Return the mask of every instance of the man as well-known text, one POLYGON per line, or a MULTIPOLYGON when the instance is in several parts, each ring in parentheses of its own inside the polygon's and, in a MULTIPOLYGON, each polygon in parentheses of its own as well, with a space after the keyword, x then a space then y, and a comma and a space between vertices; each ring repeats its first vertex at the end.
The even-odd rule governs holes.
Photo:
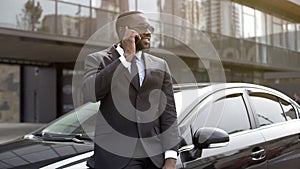
POLYGON ((293 94, 294 100, 295 101, 300 105, 300 97, 298 93, 295 93, 293 94))
POLYGON ((151 34, 155 30, 150 25, 148 20, 143 13, 136 11, 130 11, 122 14, 117 17, 116 24, 116 30, 121 41, 106 50, 88 55, 85 61, 84 88, 83 86, 84 94, 86 99, 94 99, 101 102, 96 124, 95 137, 95 149, 94 154, 95 168, 114 169, 155 169, 159 168, 168 169, 175 169, 179 140, 177 124, 177 118, 172 86, 172 78, 168 66, 164 60, 144 52, 143 50, 150 48, 150 42, 151 34))

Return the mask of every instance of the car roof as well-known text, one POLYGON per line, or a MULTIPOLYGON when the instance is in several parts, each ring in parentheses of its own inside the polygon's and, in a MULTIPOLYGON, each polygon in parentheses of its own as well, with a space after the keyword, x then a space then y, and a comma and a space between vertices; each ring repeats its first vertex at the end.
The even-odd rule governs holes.
POLYGON ((282 97, 286 97, 286 95, 281 92, 265 86, 261 85, 247 83, 235 82, 232 82, 228 83, 185 83, 175 84, 173 85, 174 91, 174 92, 178 92, 186 90, 190 90, 199 89, 207 87, 211 87, 211 92, 214 92, 222 89, 239 88, 253 88, 265 90, 272 93, 279 95, 282 97))
MULTIPOLYGON (((192 102, 188 100, 201 100, 205 97, 209 95, 218 91, 229 89, 238 88, 242 88, 249 89, 251 92, 251 89, 259 89, 272 94, 280 97, 286 100, 291 100, 290 98, 281 92, 265 86, 261 85, 246 83, 237 83, 234 82, 230 83, 185 83, 177 84, 173 85, 175 96, 177 99, 176 102, 181 99, 184 103, 188 105, 192 103, 192 102), (185 95, 187 97, 182 97, 185 95), (179 96, 180 99, 178 99, 179 96)), ((183 106, 184 109, 188 107, 183 106)))

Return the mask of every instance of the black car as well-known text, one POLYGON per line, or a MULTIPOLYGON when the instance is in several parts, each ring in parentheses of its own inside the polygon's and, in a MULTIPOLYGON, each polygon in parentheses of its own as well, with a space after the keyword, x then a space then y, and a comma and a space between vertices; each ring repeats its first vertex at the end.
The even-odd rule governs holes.
MULTIPOLYGON (((242 168, 261 169, 280 169, 284 168, 293 169, 300 169, 300 122, 299 118, 300 108, 292 99, 277 91, 269 88, 257 85, 241 83, 226 83, 224 84, 201 84, 191 85, 187 84, 177 85, 174 88, 179 127, 181 138, 179 157, 177 161, 177 168, 220 169, 238 169, 242 168)), ((88 103, 67 114, 44 127, 15 141, 9 142, 0 146, 0 168, 36 168, 51 169, 55 168, 80 169, 86 168, 86 161, 93 153, 93 139, 96 114, 100 103, 88 103)))

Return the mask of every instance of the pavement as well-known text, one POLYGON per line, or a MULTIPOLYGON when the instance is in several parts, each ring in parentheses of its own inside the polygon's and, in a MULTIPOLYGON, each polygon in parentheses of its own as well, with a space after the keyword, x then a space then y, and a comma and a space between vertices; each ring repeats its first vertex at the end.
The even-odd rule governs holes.
POLYGON ((0 123, 0 144, 13 140, 19 137, 21 137, 41 127, 45 125, 44 123, 0 123))

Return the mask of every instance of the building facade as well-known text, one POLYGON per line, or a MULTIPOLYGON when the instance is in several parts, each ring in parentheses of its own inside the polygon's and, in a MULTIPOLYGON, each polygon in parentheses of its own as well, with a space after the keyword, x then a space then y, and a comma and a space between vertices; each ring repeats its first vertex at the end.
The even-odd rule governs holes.
MULTIPOLYGON (((293 11, 300 11, 300 3, 296 1, 277 0, 272 3, 267 0, 263 0, 257 4, 250 0, 146 0, 10 0, 1 0, 0 7, 2 14, 0 18, 0 72, 0 121, 15 122, 47 122, 56 118, 73 109, 74 105, 72 96, 74 89, 72 82, 73 76, 80 76, 82 71, 73 69, 79 55, 107 48, 111 42, 115 40, 113 32, 101 36, 97 43, 87 45, 87 41, 100 29, 104 27, 109 30, 115 30, 112 22, 120 12, 131 10, 140 10, 152 16, 150 20, 156 30, 152 38, 153 47, 162 50, 153 50, 153 53, 165 58, 169 63, 173 75, 178 82, 189 82, 188 73, 192 73, 194 79, 198 82, 210 82, 211 78, 209 74, 215 70, 214 62, 208 57, 199 58, 188 46, 195 43, 195 35, 202 34, 208 37, 222 63, 222 69, 228 82, 246 82, 267 85, 278 89, 290 95, 295 92, 300 92, 300 28, 300 14, 293 11), (174 60, 173 55, 180 60, 183 66, 179 66, 174 60), (87 51, 82 51, 84 46, 87 51), (167 36, 162 32, 168 32, 167 36), (170 16, 171 20, 165 19, 170 16)), ((218 76, 217 72, 212 76, 218 76)), ((203 47, 200 42, 199 48, 203 47)))

